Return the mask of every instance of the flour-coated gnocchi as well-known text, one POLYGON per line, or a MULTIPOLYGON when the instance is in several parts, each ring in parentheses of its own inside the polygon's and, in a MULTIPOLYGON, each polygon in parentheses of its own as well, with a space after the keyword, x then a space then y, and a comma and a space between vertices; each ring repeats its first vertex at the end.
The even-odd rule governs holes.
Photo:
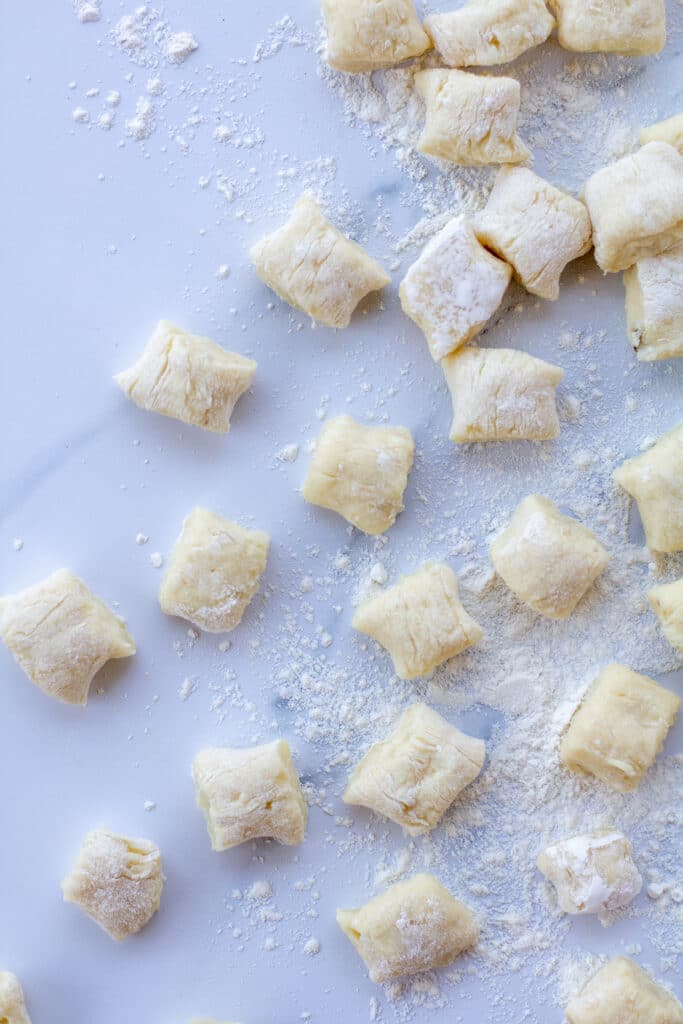
POLYGON ((32 1024, 26 1008, 23 990, 18 978, 12 973, 8 971, 0 971, 0 1024, 32 1024))
POLYGON ((660 585, 650 589, 647 594, 649 602, 660 621, 664 634, 671 645, 683 654, 683 577, 675 582, 660 585))
POLYGON ((642 129, 640 133, 640 145, 645 145, 650 142, 657 141, 668 143, 683 154, 683 112, 642 129))
POLYGON ((683 357, 683 241, 672 248, 655 256, 639 260, 635 265, 624 272, 624 281, 626 297, 627 331, 639 361, 650 361, 683 357))
POLYGON ((633 861, 631 844, 623 834, 613 829, 605 829, 597 832, 574 836, 551 845, 542 851, 537 860, 538 868, 554 887, 559 908, 567 914, 595 914, 603 916, 628 906, 642 889, 642 878, 633 861))
POLYGON ((326 59, 334 69, 349 72, 363 72, 391 66, 421 55, 432 46, 430 39, 420 23, 412 0, 322 0, 322 10, 327 34, 326 59))
POLYGON ((664 0, 572 0, 548 0, 558 22, 558 42, 566 49, 583 52, 601 52, 616 53, 627 56, 643 56, 657 53, 664 47, 666 40, 666 21, 664 0))
POLYGON ((579 993, 571 999, 565 1011, 568 1024, 683 1024, 683 1007, 673 994, 657 983, 633 961, 625 957, 617 957, 606 964, 593 976, 579 993))
POLYGON ((544 42, 553 30, 555 22, 542 0, 471 0, 455 11, 430 15, 425 21, 425 26, 445 65, 455 67, 497 65, 514 60, 527 50, 544 42))
POLYGON ((652 448, 640 455, 627 460, 613 472, 613 479, 636 500, 649 549, 658 552, 672 552, 683 550, 683 422, 675 428, 662 436, 652 448))

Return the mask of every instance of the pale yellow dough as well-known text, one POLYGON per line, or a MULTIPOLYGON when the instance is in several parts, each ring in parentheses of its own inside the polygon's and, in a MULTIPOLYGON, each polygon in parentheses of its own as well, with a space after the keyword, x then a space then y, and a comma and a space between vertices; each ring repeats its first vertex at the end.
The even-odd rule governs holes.
POLYGON ((425 21, 425 26, 444 63, 451 67, 481 66, 496 65, 512 61, 529 49, 545 42, 556 24, 542 0, 470 0, 456 11, 430 15, 425 21))
POLYGON ((683 357, 683 241, 672 248, 656 256, 643 259, 624 272, 624 281, 626 297, 627 331, 639 361, 650 361, 683 357))
POLYGON ((640 455, 627 460, 613 472, 613 479, 637 501, 648 547, 655 552, 672 552, 683 550, 683 422, 671 431, 663 435, 652 448, 640 455))
POLYGON ((272 838, 285 845, 296 845, 303 841, 307 819, 307 808, 287 741, 279 740, 265 745, 242 749, 206 748, 196 755, 192 769, 198 807, 204 812, 213 851, 224 851, 252 839, 272 838))
POLYGON ((654 124, 642 129, 640 133, 640 144, 644 145, 652 141, 658 141, 665 142, 671 145, 679 151, 683 153, 683 111, 667 119, 654 124))
POLYGON ((650 604, 660 620, 664 634, 671 645, 683 654, 683 578, 672 583, 660 585, 649 590, 647 596, 650 604))
POLYGON ((617 53, 628 56, 643 56, 657 53, 663 49, 666 41, 666 17, 664 0, 569 0, 548 0, 556 15, 558 26, 558 40, 561 46, 572 51, 617 53))
POLYGON ((85 706, 92 678, 108 660, 129 657, 135 653, 135 644, 122 619, 115 615, 88 588, 81 580, 65 569, 60 569, 45 580, 14 595, 0 598, 0 635, 19 665, 29 678, 48 695, 66 703, 85 706))
POLYGON ((573 836, 547 847, 538 857, 537 866, 555 888, 559 908, 567 914, 593 914, 604 915, 628 906, 642 889, 642 879, 632 859, 632 846, 624 835, 615 830, 602 830, 591 834, 573 836))
POLYGON ((421 26, 412 0, 322 0, 322 10, 327 34, 326 59, 334 69, 349 72, 362 72, 388 67, 418 56, 431 47, 430 38, 421 26))
POLYGON ((683 1007, 669 991, 658 984, 633 961, 625 957, 618 957, 611 960, 595 974, 578 995, 574 996, 565 1009, 568 1024, 683 1024, 683 1007))
POLYGON ((0 1024, 32 1024, 26 1008, 24 994, 19 980, 13 973, 6 971, 0 971, 0 1024))

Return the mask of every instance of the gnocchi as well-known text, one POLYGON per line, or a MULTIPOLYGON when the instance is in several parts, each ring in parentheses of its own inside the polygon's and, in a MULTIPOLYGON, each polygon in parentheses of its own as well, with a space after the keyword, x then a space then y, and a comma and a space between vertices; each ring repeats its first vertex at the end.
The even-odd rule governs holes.
POLYGON ((671 645, 683 654, 683 577, 675 582, 658 586, 649 590, 647 596, 650 604, 660 621, 664 634, 671 645))
POLYGON ((431 40, 422 27, 415 11, 413 0, 322 0, 322 12, 327 32, 326 59, 333 68, 347 72, 362 72, 388 67, 419 56, 431 47, 431 40))
POLYGON ((65 569, 60 569, 44 580, 14 595, 0 598, 0 636, 27 677, 48 695, 68 704, 85 705, 91 683, 95 675, 108 660, 131 657, 137 648, 122 619, 115 615, 88 588, 84 582, 65 569))
POLYGON ((643 259, 624 272, 624 281, 626 297, 627 331, 639 361, 649 361, 683 357, 683 241, 674 247, 656 256, 643 259))
POLYGON ((30 1018, 26 1009, 24 993, 18 978, 13 973, 6 971, 0 971, 0 1023, 5 1024, 31 1024, 30 1018))
POLYGON ((627 56, 643 56, 657 53, 664 47, 666 40, 665 0, 631 0, 627 3, 622 3, 617 0, 548 0, 558 22, 558 40, 561 46, 572 51, 616 53, 627 56))
POLYGON ((661 437, 653 447, 641 455, 628 459, 613 472, 613 479, 637 501, 648 547, 655 552, 672 552, 683 550, 683 422, 661 437))
POLYGON ((402 679, 413 679, 427 674, 433 669, 479 641, 483 635, 480 627, 466 612, 459 598, 457 578, 449 567, 443 564, 428 562, 413 574, 403 577, 393 587, 360 605, 352 621, 352 627, 370 636, 388 650, 391 656, 396 674, 402 679))
POLYGON ((233 630, 240 622, 246 609, 258 590, 260 578, 265 570, 271 538, 265 532, 245 528, 204 508, 196 507, 184 520, 181 533, 173 549, 159 592, 160 607, 165 614, 182 617, 207 632, 224 632, 233 630))
POLYGON ((425 21, 425 26, 444 63, 451 67, 481 66, 501 64, 514 60, 527 50, 544 42, 553 30, 555 22, 542 0, 471 0, 456 11, 430 15, 425 21))
POLYGON ((363 532, 373 535, 381 534, 391 527, 403 506, 403 496, 414 457, 414 443, 410 430, 400 427, 371 427, 358 424, 350 416, 342 415, 329 420, 320 434, 310 467, 302 488, 302 496, 311 504, 334 511, 363 532))
POLYGON ((337 911, 337 922, 365 962, 371 981, 381 983, 397 977, 415 974, 445 965, 477 942, 479 935, 479 925, 473 913, 462 903, 451 895, 433 875, 419 874, 393 885, 360 908, 337 911))
POLYGON ((391 282, 382 267, 357 244, 346 237, 325 218, 314 196, 306 192, 295 206, 286 224, 256 243, 250 251, 250 256, 260 278, 282 299, 326 326, 337 328, 346 328, 358 303, 370 293, 381 289, 391 282))
POLYGON ((594 914, 603 915, 624 908, 632 902, 641 890, 642 879, 633 861, 631 844, 622 833, 612 830, 605 830, 595 833, 575 836, 547 847, 538 857, 537 866, 554 887, 560 909, 568 914, 594 914))
POLYGON ((278 740, 271 743, 246 749, 208 748, 199 752, 195 758, 192 771, 196 790, 197 805, 204 812, 213 851, 224 851, 252 839, 272 838, 285 845, 296 845, 303 841, 307 819, 307 807, 287 741, 278 740))
POLYGON ((625 957, 617 957, 606 964, 592 977, 579 994, 572 998, 565 1010, 568 1024, 660 1024, 683 1024, 683 1007, 672 993, 658 984, 633 961, 625 957))
POLYGON ((682 112, 667 119, 642 129, 640 133, 640 141, 641 145, 645 145, 650 142, 657 141, 668 143, 683 154, 683 112, 682 112))

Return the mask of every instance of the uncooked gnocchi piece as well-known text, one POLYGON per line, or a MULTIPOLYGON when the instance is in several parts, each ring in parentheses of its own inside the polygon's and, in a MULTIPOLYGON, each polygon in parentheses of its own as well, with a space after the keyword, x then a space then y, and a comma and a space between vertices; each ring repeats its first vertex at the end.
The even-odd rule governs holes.
POLYGON ((26 1008, 24 994, 19 980, 13 973, 6 971, 0 971, 0 1024, 32 1024, 26 1008))
POLYGON ((193 335, 162 319, 158 324, 140 359, 131 368, 116 375, 115 379, 126 395, 141 408, 162 414, 209 431, 227 433, 230 428, 230 419, 236 403, 251 384, 257 365, 255 361, 224 349, 209 339, 193 335))
POLYGON ((108 660, 129 657, 135 653, 135 644, 122 619, 115 615, 88 588, 81 580, 65 569, 60 569, 44 580, 14 595, 0 598, 0 635, 24 673, 48 695, 66 703, 86 705, 90 685, 95 675, 108 660))
POLYGON ((131 838, 102 829, 86 834, 73 870, 61 883, 64 900, 76 904, 115 940, 120 941, 141 930, 159 908, 163 882, 160 850, 155 843, 145 839, 131 838))
POLYGON ((642 259, 657 255, 676 245, 683 237, 683 156, 665 142, 650 142, 635 153, 627 156, 593 174, 584 187, 584 197, 592 223, 596 261, 603 271, 614 272, 627 269, 642 259))
POLYGON ((592 244, 590 219, 583 203, 553 186, 526 168, 504 167, 499 170, 486 206, 475 222, 475 232, 480 242, 513 267, 516 277, 530 293, 551 300, 558 299, 560 277, 567 263, 588 252, 592 244))
POLYGON ((450 440, 460 443, 480 441, 527 440, 548 440, 558 437, 560 428, 555 399, 555 390, 565 373, 558 367, 520 351, 509 349, 486 349, 468 346, 444 358, 442 365, 453 403, 453 417, 450 434, 450 440))
POLYGON ((418 258, 409 269, 400 286, 399 295, 403 310, 424 331, 433 359, 437 361, 462 346, 479 332, 498 308, 511 278, 511 268, 486 250, 477 240, 472 226, 463 216, 453 219, 429 241, 418 258))
POLYGON ((303 841, 307 819, 307 807, 293 762, 289 745, 285 740, 279 740, 268 744, 245 749, 207 748, 196 754, 192 769, 198 807, 204 812, 213 851, 224 851, 252 839, 272 838, 285 845, 296 845, 303 841))
POLYGON ((639 361, 649 361, 683 357, 683 241, 672 248, 656 256, 643 259, 624 272, 628 334, 639 361))
POLYGON ((683 112, 682 112, 667 119, 642 129, 640 133, 640 144, 644 145, 652 141, 659 141, 667 143, 671 145, 679 151, 683 153, 683 112))
POLYGON ((474 914, 462 903, 451 895, 436 878, 428 874, 418 874, 407 880, 393 885, 360 908, 337 911, 337 922, 365 962, 371 981, 381 983, 396 977, 411 975, 446 965, 477 942, 480 929, 474 914))
POLYGON ((613 472, 613 479, 637 501, 648 547, 655 552, 672 552, 683 550, 683 422, 677 427, 663 435, 652 448, 640 455, 627 460, 613 472))
POLYGON ((483 635, 480 627, 468 614, 460 601, 456 576, 447 565, 429 562, 414 573, 404 577, 386 591, 360 605, 351 621, 354 628, 372 637, 390 653, 396 674, 402 679, 412 679, 428 674, 433 669, 479 641, 483 635))
POLYGON ((344 72, 364 72, 392 66, 422 54, 431 47, 431 40, 422 27, 415 10, 413 0, 322 0, 322 9, 327 35, 326 58, 331 67, 344 72))
POLYGON ((555 21, 542 0, 471 0, 456 11, 431 15, 425 19, 425 26, 445 64, 451 67, 496 65, 512 61, 529 49, 543 43, 554 29, 555 21))
POLYGON ((520 102, 520 86, 517 80, 506 77, 482 76, 458 70, 431 69, 415 73, 415 85, 426 104, 426 123, 417 147, 421 152, 465 166, 482 166, 492 164, 519 163, 529 158, 530 152, 516 133, 520 102))
POLYGON ((681 701, 677 696, 648 677, 637 674, 624 665, 612 664, 604 669, 592 685, 573 716, 560 744, 560 758, 569 769, 592 774, 618 792, 629 792, 637 787, 663 747, 665 738, 677 715, 681 701))
POLYGON ((538 857, 537 866, 554 887, 560 909, 568 914, 593 914, 604 915, 628 906, 642 889, 642 879, 633 861, 631 844, 622 833, 612 830, 603 830, 595 833, 575 836, 547 847, 538 857))
POLYGON ((572 518, 562 515, 553 503, 541 495, 530 495, 517 507, 510 524, 490 546, 490 557, 496 572, 519 599, 548 619, 567 618, 607 565, 609 556, 592 531, 572 518))
POLYGON ((665 0, 559 0, 548 0, 556 16, 558 25, 558 40, 561 46, 570 50, 582 52, 601 52, 616 53, 627 56, 643 56, 657 53, 664 47, 666 40, 665 0))
POLYGON ((182 617, 207 632, 225 632, 235 629, 258 589, 260 578, 265 569, 271 539, 265 532, 245 528, 204 508, 196 507, 184 520, 181 533, 173 549, 159 592, 160 607, 165 614, 182 617))
POLYGON ((660 585, 649 590, 647 596, 650 604, 660 621, 664 634, 671 645, 683 653, 683 578, 672 583, 660 585))
POLYGON ((352 772, 343 797, 344 803, 366 807, 402 826, 409 835, 421 835, 436 826, 460 792, 479 775, 485 760, 485 743, 481 740, 464 734, 427 706, 419 703, 411 706, 404 712, 395 731, 385 740, 373 745, 352 772))
POLYGON ((381 289, 390 283, 390 278, 379 264, 366 253, 361 246, 347 238, 325 218, 314 196, 306 192, 295 206, 288 221, 281 227, 257 242, 250 251, 250 256, 260 278, 287 303, 329 327, 344 328, 348 326, 353 312, 360 301, 371 292, 381 289))
POLYGON ((336 512, 363 532, 374 535, 383 533, 392 526, 403 505, 403 497, 414 454, 414 442, 409 429, 401 427, 371 427, 358 424, 350 416, 342 415, 332 419, 323 427, 302 490, 305 501, 336 512))
POLYGON ((683 1007, 672 993, 658 984, 633 961, 625 957, 618 957, 611 960, 594 975, 578 995, 571 1000, 565 1011, 569 1024, 683 1024, 683 1007))

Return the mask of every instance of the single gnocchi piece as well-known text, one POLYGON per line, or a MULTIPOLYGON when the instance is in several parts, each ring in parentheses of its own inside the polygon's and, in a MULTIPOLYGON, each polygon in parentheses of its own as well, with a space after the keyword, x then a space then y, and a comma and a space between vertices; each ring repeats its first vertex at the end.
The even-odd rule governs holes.
POLYGON ((436 826, 456 798, 480 774, 485 758, 485 743, 463 733, 426 705, 418 703, 411 706, 404 712, 395 731, 385 741, 374 744, 352 772, 343 797, 344 803, 366 807, 402 826, 409 835, 424 834, 436 826))
POLYGON ((558 22, 558 42, 566 49, 582 52, 600 52, 615 53, 627 56, 643 56, 657 53, 663 49, 666 41, 666 21, 664 0, 630 0, 626 3, 616 0, 548 0, 558 22))
POLYGON ((665 142, 650 142, 637 151, 598 171, 589 178, 584 189, 584 197, 592 223, 596 261, 603 271, 614 272, 625 270, 644 258, 655 256, 675 246, 683 237, 683 156, 665 142))
POLYGON ((213 851, 225 851, 251 839, 272 838, 285 845, 296 845, 303 841, 307 819, 307 807, 293 762, 289 745, 285 740, 279 740, 268 744, 245 749, 209 748, 200 751, 195 758, 192 769, 198 807, 204 812, 213 851))
POLYGON ((421 329, 425 335, 433 358, 436 362, 462 346, 479 332, 499 307, 511 278, 511 268, 486 250, 476 238, 472 225, 463 216, 453 219, 429 241, 416 261, 409 269, 400 286, 399 295, 403 310, 421 329))
POLYGON ((76 904, 115 940, 121 941, 138 932, 147 924, 159 907, 163 884, 161 854, 156 844, 146 839, 134 839, 102 829, 86 834, 73 870, 62 882, 62 890, 65 901, 76 904))
POLYGON ((173 549, 159 592, 160 607, 165 614, 182 617, 207 632, 225 632, 234 629, 240 622, 247 607, 258 590, 260 578, 265 570, 271 538, 265 532, 245 528, 204 508, 196 507, 184 520, 181 533, 173 549))
POLYGON ((566 619, 608 564, 609 556, 592 531, 572 518, 562 515, 553 503, 541 495, 530 495, 517 507, 510 524, 490 546, 490 557, 496 572, 519 599, 541 615, 551 619, 566 619))
POLYGON ((65 569, 60 569, 44 580, 14 595, 0 598, 0 635, 27 677, 48 695, 68 704, 85 705, 92 679, 108 660, 129 657, 135 653, 136 647, 122 620, 91 592, 83 581, 65 569))
POLYGON ((342 415, 327 422, 320 434, 309 470, 302 488, 302 496, 310 503, 336 512, 363 532, 373 535, 381 534, 391 527, 403 506, 403 496, 414 458, 414 442, 409 429, 401 427, 371 427, 358 424, 350 416, 342 415))
POLYGON ((664 634, 671 645, 683 654, 683 578, 672 583, 664 584, 650 589, 647 594, 648 600, 660 621, 664 634))
POLYGON ((653 447, 641 455, 627 460, 612 473, 614 481, 630 494, 637 502, 648 546, 652 551, 668 553, 683 550, 683 422, 675 428, 662 436, 653 447))
POLYGON ((6 971, 0 971, 0 1023, 5 1024, 32 1024, 26 1008, 24 993, 18 978, 13 973, 6 971))
POLYGON ((683 357, 683 241, 672 248, 656 256, 643 259, 624 272, 624 281, 626 297, 627 331, 633 347, 639 360, 648 361, 683 357))
POLYGON ((485 66, 501 64, 514 60, 527 50, 544 42, 555 27, 555 21, 542 0, 471 0, 456 11, 430 15, 425 21, 425 26, 444 63, 450 67, 485 66))
POLYGON ((683 154, 683 111, 681 113, 642 129, 640 133, 640 141, 641 145, 645 145, 650 142, 657 141, 668 143, 683 154))
POLYGON ((475 231, 479 242, 513 267, 517 279, 530 293, 549 300, 558 299, 560 277, 567 264, 588 252, 592 244, 592 230, 587 210, 583 203, 545 181, 527 168, 503 167, 499 171, 486 206, 475 222, 475 231))
POLYGON ((595 914, 603 916, 628 906, 642 889, 642 878, 633 861, 631 844, 622 833, 612 830, 603 830, 595 833, 575 836, 547 847, 538 857, 537 866, 555 889, 559 908, 567 914, 595 914))
POLYGON ((458 70, 431 69, 417 72, 414 84, 426 103, 426 123, 418 144, 418 149, 425 154, 465 166, 483 166, 491 164, 520 163, 530 158, 530 152, 516 133, 520 102, 520 86, 517 80, 506 77, 482 76, 458 70))
POLYGON ((396 674, 402 679, 412 679, 428 674, 433 669, 479 641, 483 635, 480 627, 468 614, 460 601, 456 576, 447 565, 428 562, 415 573, 402 577, 393 587, 360 605, 351 621, 354 628, 372 637, 390 653, 396 674))
POLYGON ((456 899, 431 874, 418 874, 407 880, 393 885, 360 908, 337 911, 337 922, 363 959, 373 982, 381 983, 396 977, 411 975, 446 965, 477 942, 480 930, 476 918, 466 905, 456 899))
POLYGON ((363 72, 389 67, 420 55, 431 47, 431 41, 418 19, 412 0, 322 0, 322 11, 327 34, 326 58, 331 67, 344 72, 363 72))
POLYGON ((674 722, 680 707, 680 698, 645 675, 638 675, 626 666, 613 664, 606 667, 591 686, 578 709, 574 714, 560 744, 560 757, 569 769, 591 774, 619 792, 630 792, 638 786, 662 749, 667 734, 674 722))
POLYGON ((206 338, 195 336, 162 319, 158 324, 139 361, 130 368, 116 375, 115 379, 125 394, 141 408, 167 416, 209 431, 227 433, 230 428, 230 420, 237 401, 251 385, 257 366, 255 361, 228 351, 206 338))
POLYGON ((618 957, 611 960, 593 976, 578 995, 571 1000, 565 1011, 569 1024, 683 1024, 683 1007, 673 994, 658 984, 633 961, 625 957, 618 957))
POLYGON ((390 283, 390 278, 379 264, 366 253, 361 246, 350 240, 325 218, 314 196, 306 192, 296 204, 288 221, 280 228, 256 243, 250 251, 250 256, 260 278, 282 299, 326 326, 337 328, 346 328, 358 303, 370 293, 381 289, 390 283))
POLYGON ((486 349, 468 346, 444 358, 442 365, 453 403, 453 417, 449 439, 458 443, 481 441, 548 440, 557 438, 560 428, 555 399, 555 390, 565 374, 559 367, 519 351, 510 349, 486 349))

